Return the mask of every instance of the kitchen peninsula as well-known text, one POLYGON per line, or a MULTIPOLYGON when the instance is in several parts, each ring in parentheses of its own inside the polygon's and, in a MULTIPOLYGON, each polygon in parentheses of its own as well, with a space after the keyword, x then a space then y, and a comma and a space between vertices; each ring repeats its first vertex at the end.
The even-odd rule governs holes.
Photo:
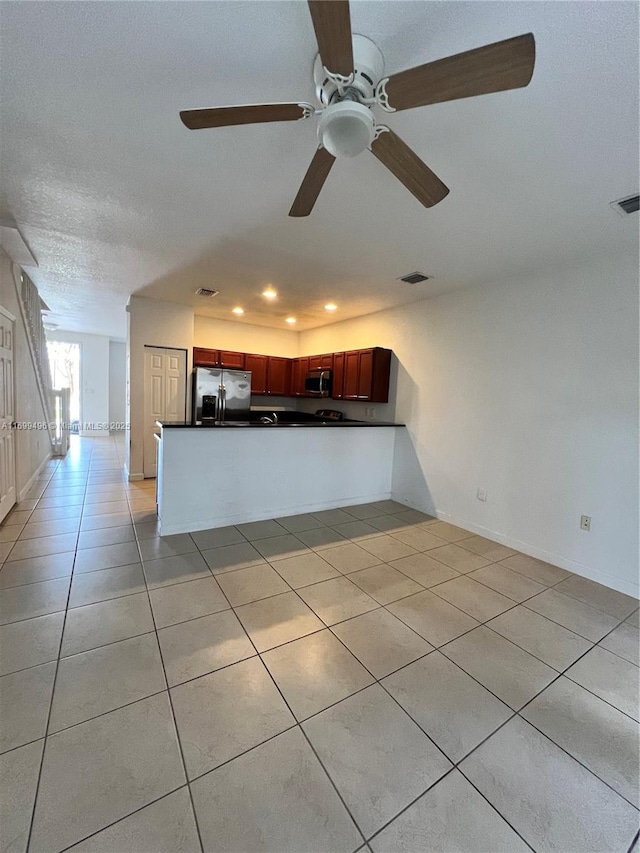
POLYGON ((266 423, 245 421, 196 426, 185 423, 159 423, 157 486, 158 512, 161 535, 188 532, 386 499, 391 496, 394 451, 397 435, 404 425, 354 421, 327 422, 266 423))

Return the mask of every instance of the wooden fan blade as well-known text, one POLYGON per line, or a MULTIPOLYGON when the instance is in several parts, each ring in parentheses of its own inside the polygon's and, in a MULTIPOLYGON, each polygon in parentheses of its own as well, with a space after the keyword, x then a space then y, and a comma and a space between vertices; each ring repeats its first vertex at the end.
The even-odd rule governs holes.
POLYGON ((297 217, 309 216, 329 173, 336 159, 325 148, 319 147, 314 156, 304 178, 288 216, 297 217))
POLYGON ((391 76, 386 86, 389 104, 398 111, 436 103, 528 86, 532 76, 535 60, 535 41, 532 33, 528 33, 517 37, 485 46, 407 70, 391 76))
POLYGON ((381 133, 371 146, 371 151, 381 163, 387 167, 424 206, 430 207, 438 203, 448 194, 449 190, 415 153, 392 131, 386 131, 381 133))
POLYGON ((347 76, 354 70, 352 39, 349 4, 348 0, 307 0, 312 19, 321 60, 325 68, 332 73, 347 76))
POLYGON ((313 110, 310 105, 291 103, 275 103, 270 104, 231 106, 207 109, 187 110, 180 112, 180 117, 184 125, 191 130, 209 128, 268 122, 293 121, 305 117, 305 108, 313 110))

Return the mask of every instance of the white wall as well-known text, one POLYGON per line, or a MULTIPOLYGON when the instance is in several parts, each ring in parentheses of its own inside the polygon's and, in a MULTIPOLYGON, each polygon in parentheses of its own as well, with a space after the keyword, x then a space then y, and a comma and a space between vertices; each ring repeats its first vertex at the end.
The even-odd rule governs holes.
MULTIPOLYGON (((396 355, 397 392, 388 405, 376 405, 375 418, 406 422, 409 439, 395 461, 394 497, 478 532, 630 594, 638 595, 638 258, 633 256, 594 263, 582 268, 453 293, 300 334, 300 353, 307 354, 378 345, 391 348, 396 355), (593 516, 591 533, 578 529, 581 514, 593 516), (488 489, 487 502, 475 499, 478 486, 488 489)), ((336 403, 336 409, 362 414, 361 404, 336 403)))
MULTIPOLYGON (((41 402, 23 320, 20 310, 14 276, 19 274, 18 268, 14 266, 5 252, 0 247, 0 304, 15 317, 14 366, 15 418, 17 422, 34 423, 47 421, 41 402)), ((31 480, 51 454, 51 444, 46 430, 24 430, 15 430, 16 474, 16 490, 18 497, 28 491, 31 480)))
POLYGON ((132 296, 127 307, 128 315, 127 353, 128 363, 128 408, 126 420, 130 425, 129 440, 126 444, 125 465, 130 479, 142 479, 144 475, 143 458, 144 414, 144 346, 150 346, 187 349, 187 375, 191 373, 194 335, 194 316, 192 307, 132 296))
POLYGON ((285 329, 279 330, 246 323, 222 320, 199 316, 194 317, 194 346, 294 358, 298 356, 299 336, 297 332, 285 329))
POLYGON ((109 421, 113 431, 115 424, 124 424, 126 420, 126 343, 112 340, 109 343, 109 421))
POLYGON ((47 339, 54 341, 62 341, 80 344, 80 391, 81 435, 92 437, 109 435, 109 395, 110 391, 109 378, 109 337, 96 335, 57 330, 47 332, 47 339))
POLYGON ((343 429, 283 429, 162 429, 161 460, 158 486, 159 508, 162 536, 327 509, 353 504, 388 499, 391 493, 395 435, 405 430, 391 428, 343 429), (207 459, 215 476, 201 476, 207 459), (301 460, 304 460, 304 476, 300 476, 301 460))

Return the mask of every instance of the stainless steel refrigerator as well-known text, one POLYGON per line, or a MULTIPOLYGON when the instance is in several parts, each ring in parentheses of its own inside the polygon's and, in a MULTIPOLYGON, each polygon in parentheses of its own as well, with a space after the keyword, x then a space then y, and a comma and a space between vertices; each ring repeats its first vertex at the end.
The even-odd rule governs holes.
POLYGON ((250 410, 251 398, 251 372, 247 371, 197 367, 193 372, 193 384, 192 417, 196 424, 213 420, 240 420, 247 419, 250 410))

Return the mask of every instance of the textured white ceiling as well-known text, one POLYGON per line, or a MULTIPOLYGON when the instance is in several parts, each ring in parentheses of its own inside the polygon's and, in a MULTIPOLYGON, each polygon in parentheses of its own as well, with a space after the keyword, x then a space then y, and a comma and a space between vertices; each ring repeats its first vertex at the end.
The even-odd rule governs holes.
POLYGON ((354 160, 337 162, 310 218, 296 220, 286 216, 316 146, 314 121, 189 132, 178 120, 179 109, 278 100, 312 100, 313 31, 306 2, 18 2, 1 4, 2 180, 0 219, 16 222, 40 264, 30 272, 61 327, 122 337, 126 329, 124 308, 131 293, 198 305, 198 313, 230 319, 233 304, 245 306, 244 322, 280 327, 288 314, 296 315, 301 330, 449 290, 519 276, 540 267, 558 269, 593 255, 635 250, 638 217, 617 217, 608 202, 638 190, 638 5, 633 2, 352 2, 352 28, 372 38, 382 48, 390 72, 529 31, 536 35, 537 61, 532 83, 525 89, 427 107, 385 118, 452 190, 439 206, 427 211, 367 152, 354 160), (417 268, 436 277, 433 282, 411 287, 394 279, 417 268), (266 282, 278 288, 281 298, 271 306, 259 296, 266 282), (192 294, 200 286, 221 290, 217 299, 204 303, 192 294), (331 317, 321 307, 330 298, 341 306, 331 317))

